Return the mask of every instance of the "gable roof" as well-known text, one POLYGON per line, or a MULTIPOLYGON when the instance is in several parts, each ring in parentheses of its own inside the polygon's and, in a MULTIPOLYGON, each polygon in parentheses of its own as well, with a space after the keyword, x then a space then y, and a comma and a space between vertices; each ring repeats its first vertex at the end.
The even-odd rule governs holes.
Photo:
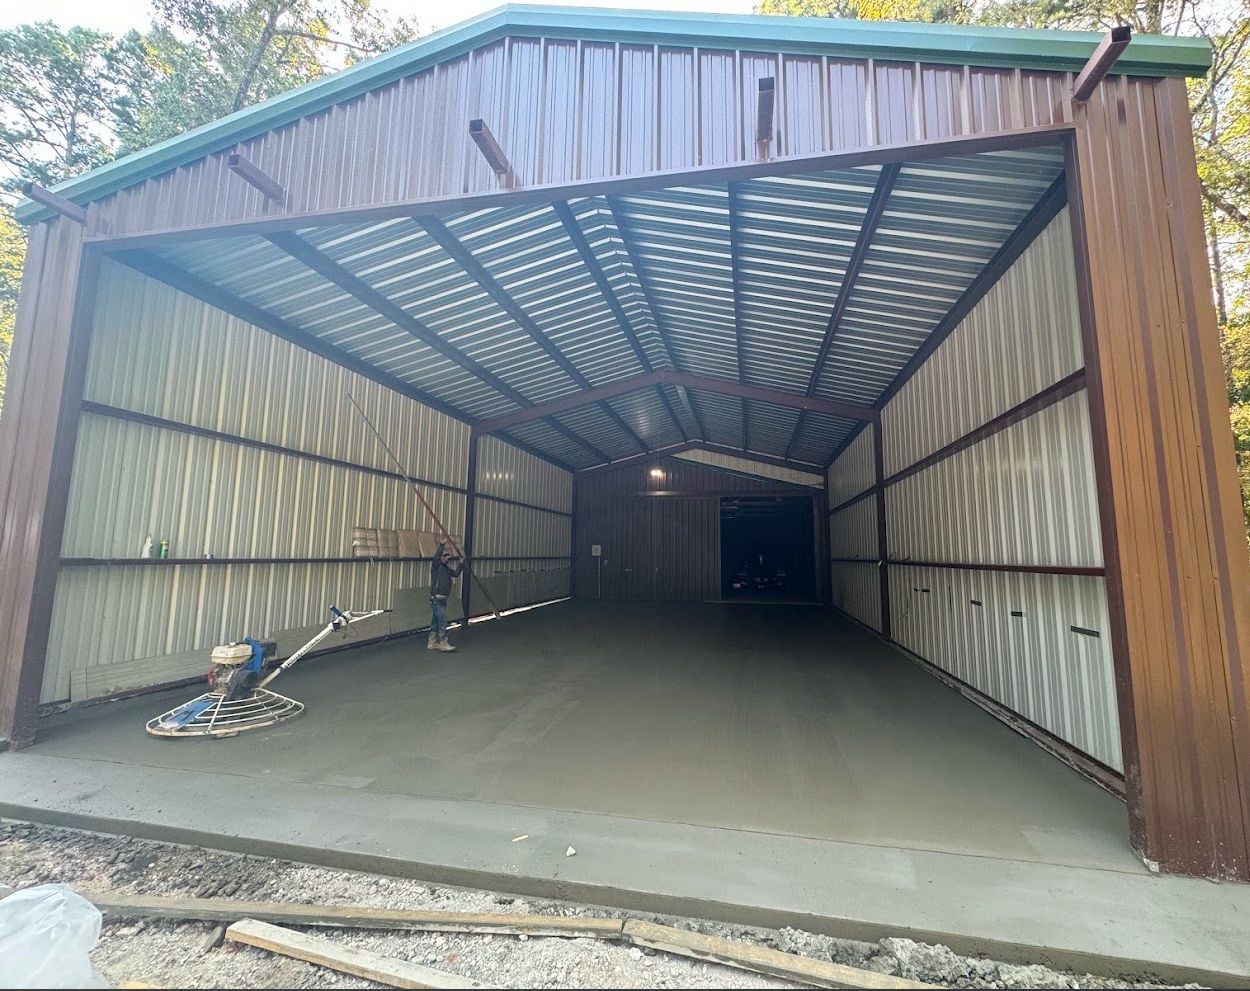
MULTIPOLYGON (((757 15, 698 14, 652 11, 623 11, 511 3, 152 146, 54 186, 52 191, 83 205, 293 121, 505 37, 535 37, 699 47, 731 47, 768 52, 1064 71, 1079 71, 1102 39, 1101 33, 757 15)), ((1205 74, 1211 63, 1210 47, 1204 39, 1136 35, 1115 66, 1116 73, 1152 76, 1193 76, 1205 74)), ((24 198, 14 212, 19 221, 31 223, 52 215, 45 207, 24 198)))

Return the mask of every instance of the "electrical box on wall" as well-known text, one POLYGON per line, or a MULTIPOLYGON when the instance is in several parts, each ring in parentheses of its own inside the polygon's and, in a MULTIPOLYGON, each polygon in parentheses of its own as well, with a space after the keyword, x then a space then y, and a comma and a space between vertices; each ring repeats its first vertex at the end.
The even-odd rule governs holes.
POLYGON ((591 548, 591 552, 592 556, 596 557, 600 557, 602 554, 602 546, 599 544, 592 544, 591 548))

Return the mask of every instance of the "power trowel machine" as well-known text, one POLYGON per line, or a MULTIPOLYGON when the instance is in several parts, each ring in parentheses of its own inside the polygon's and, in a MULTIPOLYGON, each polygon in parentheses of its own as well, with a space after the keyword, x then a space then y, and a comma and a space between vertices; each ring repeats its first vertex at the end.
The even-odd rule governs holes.
POLYGON ((265 662, 276 654, 276 642, 250 638, 214 648, 211 655, 212 665, 207 677, 209 691, 147 722, 147 733, 163 737, 227 737, 246 730, 267 727, 299 715, 306 708, 302 703, 271 691, 266 686, 332 634, 340 631, 345 635, 352 624, 381 614, 390 610, 342 611, 331 605, 332 619, 325 627, 266 676, 264 672, 265 662))

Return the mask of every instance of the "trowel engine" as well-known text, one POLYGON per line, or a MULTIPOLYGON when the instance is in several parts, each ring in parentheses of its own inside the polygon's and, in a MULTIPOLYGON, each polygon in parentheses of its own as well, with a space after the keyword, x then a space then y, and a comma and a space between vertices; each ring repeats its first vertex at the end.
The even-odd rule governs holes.
POLYGON ((222 694, 223 700, 229 702, 247 697, 258 685, 262 676, 266 660, 275 656, 277 646, 276 641, 245 638, 241 641, 215 647, 211 653, 212 666, 207 675, 207 681, 211 691, 222 694))
POLYGON ((305 710, 304 704, 271 691, 266 686, 334 633, 346 635, 352 624, 378 616, 390 610, 346 611, 330 606, 331 619, 322 629, 278 666, 265 674, 266 660, 276 655, 276 642, 250 638, 213 648, 212 667, 208 674, 209 691, 148 721, 145 728, 151 735, 169 738, 234 736, 242 731, 267 727, 297 716, 305 710))

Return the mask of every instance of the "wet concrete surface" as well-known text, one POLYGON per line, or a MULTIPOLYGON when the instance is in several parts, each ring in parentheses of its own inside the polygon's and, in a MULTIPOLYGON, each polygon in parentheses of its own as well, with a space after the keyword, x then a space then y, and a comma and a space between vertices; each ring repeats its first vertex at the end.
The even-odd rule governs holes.
POLYGON ((229 740, 162 740, 144 734, 144 720, 195 694, 195 688, 98 706, 48 722, 30 754, 234 776, 334 789, 345 803, 366 794, 544 809, 797 836, 878 846, 1143 873, 1127 844, 1123 805, 854 625, 816 607, 741 604, 563 603, 452 633, 463 649, 457 654, 430 653, 416 637, 306 660, 271 686, 309 707, 299 719, 229 740))

